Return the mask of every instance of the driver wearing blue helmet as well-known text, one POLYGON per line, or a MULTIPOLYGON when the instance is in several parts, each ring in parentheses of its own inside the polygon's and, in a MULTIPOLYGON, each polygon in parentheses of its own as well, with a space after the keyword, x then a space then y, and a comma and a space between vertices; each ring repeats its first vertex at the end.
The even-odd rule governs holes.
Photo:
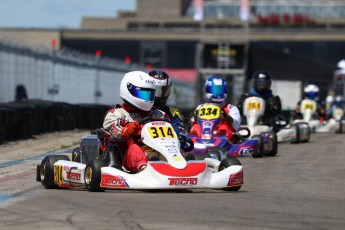
POLYGON ((319 99, 319 88, 317 85, 313 84, 308 84, 304 89, 304 98, 300 101, 297 104, 295 111, 295 119, 301 119, 302 117, 302 115, 300 109, 301 102, 303 99, 307 99, 314 100, 317 104, 317 108, 316 113, 318 114, 314 115, 315 120, 316 119, 320 119, 318 120, 323 121, 325 120, 326 113, 324 109, 321 105, 319 99))
MULTIPOLYGON (((226 130, 221 129, 217 130, 218 134, 227 136, 229 140, 236 143, 238 141, 236 137, 233 133, 238 131, 241 123, 241 118, 240 113, 238 109, 235 105, 230 104, 226 102, 227 95, 227 91, 226 82, 222 77, 218 76, 212 76, 206 80, 204 87, 204 94, 207 103, 214 103, 221 107, 222 115, 222 119, 219 125, 225 124, 226 130)), ((195 118, 190 130, 190 134, 200 136, 200 128, 195 118)), ((197 114, 201 105, 199 105, 194 112, 194 117, 197 114)))

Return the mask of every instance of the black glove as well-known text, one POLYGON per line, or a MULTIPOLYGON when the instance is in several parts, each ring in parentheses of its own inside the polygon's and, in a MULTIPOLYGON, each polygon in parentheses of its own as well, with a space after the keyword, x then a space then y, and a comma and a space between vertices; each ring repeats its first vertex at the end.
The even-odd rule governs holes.
POLYGON ((225 113, 224 112, 224 117, 227 123, 231 125, 233 122, 233 118, 229 115, 225 113))

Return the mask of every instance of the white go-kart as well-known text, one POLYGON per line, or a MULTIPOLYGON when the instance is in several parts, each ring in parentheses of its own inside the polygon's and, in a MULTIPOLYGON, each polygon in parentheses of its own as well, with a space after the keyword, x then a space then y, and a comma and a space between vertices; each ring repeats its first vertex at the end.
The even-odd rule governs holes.
POLYGON ((220 161, 211 158, 207 158, 203 160, 193 160, 185 161, 190 158, 181 154, 181 140, 175 132, 170 123, 162 120, 150 118, 140 122, 142 128, 141 133, 135 140, 144 150, 148 154, 157 153, 155 160, 149 160, 146 168, 137 173, 132 173, 128 171, 123 167, 116 167, 110 166, 106 152, 110 149, 120 155, 116 158, 121 160, 122 154, 116 146, 116 141, 109 132, 103 129, 97 131, 97 134, 82 137, 79 152, 73 152, 72 161, 69 160, 68 156, 48 156, 43 159, 40 165, 37 166, 37 173, 36 180, 41 181, 44 187, 48 189, 53 188, 85 188, 91 191, 103 191, 107 189, 138 189, 142 190, 149 189, 190 189, 203 188, 220 189, 232 191, 236 191, 240 189, 243 183, 243 169, 239 160, 235 158, 227 158, 220 161))
POLYGON ((264 115, 266 107, 266 103, 262 98, 253 96, 247 98, 244 102, 243 109, 243 113, 246 118, 247 122, 246 127, 250 128, 251 138, 259 140, 259 152, 261 149, 262 155, 273 156, 277 154, 278 148, 278 142, 292 142, 290 143, 308 142, 310 138, 310 130, 309 125, 305 122, 296 122, 296 124, 292 125, 281 117, 275 121, 281 128, 277 133, 273 131, 273 127, 268 126, 261 123, 261 119, 264 115))
POLYGON ((313 100, 309 99, 303 99, 301 102, 300 107, 300 111, 302 115, 303 119, 296 120, 293 122, 298 122, 303 121, 309 123, 309 124, 311 128, 312 132, 319 133, 343 133, 345 132, 345 128, 344 111, 342 108, 337 108, 339 107, 334 108, 332 112, 332 117, 326 121, 320 121, 320 119, 316 119, 314 118, 317 113, 317 102, 313 100))

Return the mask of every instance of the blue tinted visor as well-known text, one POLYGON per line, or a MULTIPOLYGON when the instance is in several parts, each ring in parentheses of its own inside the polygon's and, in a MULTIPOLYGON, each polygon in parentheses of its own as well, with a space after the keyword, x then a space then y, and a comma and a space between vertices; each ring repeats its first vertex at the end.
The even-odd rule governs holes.
POLYGON ((305 96, 310 99, 316 99, 314 98, 318 97, 318 92, 307 92, 306 91, 305 96))
POLYGON ((147 88, 143 88, 135 86, 135 85, 130 84, 127 86, 129 91, 134 97, 147 101, 154 101, 155 93, 155 89, 147 88))
POLYGON ((206 92, 216 95, 223 94, 227 93, 225 92, 226 88, 222 85, 210 85, 212 86, 207 86, 206 88, 206 92))

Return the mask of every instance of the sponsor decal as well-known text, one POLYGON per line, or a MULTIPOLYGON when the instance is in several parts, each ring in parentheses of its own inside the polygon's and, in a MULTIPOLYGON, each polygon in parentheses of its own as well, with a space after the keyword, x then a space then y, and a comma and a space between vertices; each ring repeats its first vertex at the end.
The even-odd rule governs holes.
POLYGON ((227 185, 228 187, 242 185, 243 183, 243 172, 238 172, 240 173, 235 173, 230 175, 229 180, 227 185))
POLYGON ((64 183, 63 171, 63 167, 62 165, 54 164, 53 168, 54 174, 54 184, 58 184, 59 185, 64 183))
POLYGON ((253 148, 242 148, 240 151, 240 155, 247 156, 248 156, 252 155, 254 151, 253 148))
POLYGON ((166 124, 166 122, 158 121, 160 122, 154 122, 150 123, 153 125, 151 126, 161 126, 166 124))
POLYGON ((155 80, 151 80, 147 79, 146 81, 145 79, 145 83, 151 84, 155 84, 154 81, 155 80))
POLYGON ((63 166, 63 170, 65 171, 69 171, 71 168, 68 166, 63 166))
POLYGON ((117 176, 105 174, 102 174, 101 181, 101 186, 104 187, 121 188, 125 188, 129 187, 125 179, 121 176, 117 176))
POLYGON ((183 159, 179 156, 173 156, 173 160, 176 161, 181 161, 183 159))
POLYGON ((179 151, 175 148, 169 148, 166 150, 170 153, 176 153, 179 151))
POLYGON ((169 186, 190 186, 197 185, 198 179, 199 178, 168 178, 169 182, 169 186))
POLYGON ((79 173, 68 171, 66 172, 67 176, 67 179, 75 181, 80 181, 81 174, 79 173))

